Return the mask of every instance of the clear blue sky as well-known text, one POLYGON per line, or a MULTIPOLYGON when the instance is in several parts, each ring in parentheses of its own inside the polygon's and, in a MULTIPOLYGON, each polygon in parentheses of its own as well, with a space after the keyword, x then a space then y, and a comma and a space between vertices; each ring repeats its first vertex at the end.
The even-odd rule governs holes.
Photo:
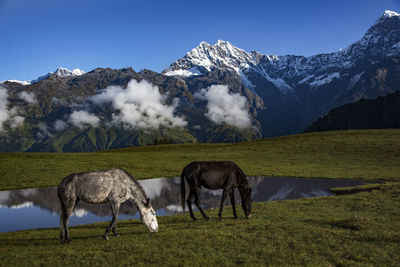
POLYGON ((146 68, 159 72, 184 55, 202 41, 214 43, 219 39, 225 40, 247 51, 254 50, 264 54, 293 54, 309 56, 320 53, 332 52, 345 47, 358 40, 386 9, 400 12, 400 0, 339 0, 268 1, 256 0, 237 1, 199 0, 195 1, 165 0, 156 1, 152 0, 22 0, 0 0, 0 81, 8 79, 30 80, 54 70, 60 66, 71 69, 78 68, 89 71, 97 67, 107 67, 116 68, 131 67, 136 71, 146 68))

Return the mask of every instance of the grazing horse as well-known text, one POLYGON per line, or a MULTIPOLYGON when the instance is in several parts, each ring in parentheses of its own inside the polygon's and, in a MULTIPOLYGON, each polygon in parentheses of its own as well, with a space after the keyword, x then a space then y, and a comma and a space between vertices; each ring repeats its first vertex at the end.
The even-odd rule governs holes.
POLYGON ((240 168, 234 163, 230 161, 200 161, 198 162, 192 162, 185 167, 181 175, 181 202, 183 212, 185 207, 185 178, 189 185, 190 189, 189 195, 186 201, 189 209, 190 215, 193 220, 196 220, 192 210, 192 204, 193 200, 204 218, 208 220, 209 218, 205 213, 200 204, 199 198, 201 193, 201 186, 212 190, 223 189, 222 197, 220 205, 219 215, 219 219, 222 220, 222 214, 224 202, 228 194, 229 194, 233 210, 233 214, 235 219, 237 218, 234 195, 234 189, 237 187, 241 196, 241 205, 247 218, 251 218, 251 209, 252 205, 251 194, 251 189, 248 184, 246 177, 240 168))
POLYGON ((109 233, 112 229, 114 236, 119 236, 116 230, 120 204, 128 200, 133 201, 140 213, 142 222, 148 227, 150 232, 158 232, 158 223, 156 218, 156 214, 150 203, 150 200, 141 186, 129 173, 122 169, 111 169, 109 170, 100 170, 87 172, 75 173, 69 175, 62 180, 58 186, 58 196, 61 203, 60 226, 60 239, 64 242, 70 242, 68 230, 68 224, 70 216, 79 200, 90 203, 100 203, 109 202, 111 206, 111 210, 113 216, 111 224, 107 227, 104 237, 107 241, 109 238, 109 233))

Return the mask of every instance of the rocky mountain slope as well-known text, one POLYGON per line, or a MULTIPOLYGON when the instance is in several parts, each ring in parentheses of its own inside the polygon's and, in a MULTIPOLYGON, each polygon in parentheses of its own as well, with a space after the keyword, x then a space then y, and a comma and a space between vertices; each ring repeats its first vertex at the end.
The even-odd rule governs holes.
POLYGON ((54 73, 47 78, 29 85, 6 81, 0 89, 0 97, 2 90, 6 94, 3 112, 8 118, 2 121, 2 128, 0 134, 0 151, 60 151, 69 152, 92 151, 121 147, 152 144, 163 138, 172 139, 175 143, 188 142, 233 142, 249 140, 261 137, 260 126, 252 114, 257 111, 244 106, 253 126, 240 128, 223 123, 216 123, 206 117, 207 109, 207 102, 195 97, 195 93, 212 85, 221 83, 229 85, 232 94, 236 93, 254 106, 262 106, 262 101, 250 90, 241 85, 241 81, 228 73, 216 76, 212 74, 202 76, 197 79, 183 80, 178 77, 172 77, 146 70, 136 72, 130 68, 118 70, 99 68, 79 76, 61 76, 54 73), (120 102, 114 101, 113 97, 119 98, 120 102))
POLYGON ((400 90, 400 15, 387 10, 359 41, 338 52, 307 57, 290 55, 283 56, 265 55, 255 52, 247 52, 225 41, 219 41, 213 45, 203 42, 161 73, 145 70, 136 72, 130 68, 117 70, 99 68, 86 73, 77 69, 72 71, 61 68, 36 80, 27 82, 7 81, 0 83, 0 151, 61 151, 68 152, 93 151, 113 148, 157 143, 161 140, 171 140, 175 142, 234 142, 301 132, 314 121, 336 107, 363 99, 371 99, 400 90))

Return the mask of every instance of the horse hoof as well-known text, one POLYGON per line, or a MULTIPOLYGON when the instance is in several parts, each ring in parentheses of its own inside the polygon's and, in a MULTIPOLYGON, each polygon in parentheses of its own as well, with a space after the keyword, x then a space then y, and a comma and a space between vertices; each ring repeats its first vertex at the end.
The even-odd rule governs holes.
POLYGON ((108 241, 109 239, 109 237, 105 235, 104 234, 103 238, 108 241))
POLYGON ((238 217, 239 216, 235 216, 234 219, 237 219, 238 217))
POLYGON ((120 237, 121 236, 117 233, 114 233, 115 238, 116 237, 120 237))

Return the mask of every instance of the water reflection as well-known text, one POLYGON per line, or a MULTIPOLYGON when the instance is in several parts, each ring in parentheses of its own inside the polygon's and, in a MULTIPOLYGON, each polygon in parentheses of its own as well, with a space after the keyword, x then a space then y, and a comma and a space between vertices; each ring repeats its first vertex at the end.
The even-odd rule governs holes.
MULTIPOLYGON (((0 232, 5 232, 28 229, 58 227, 60 204, 57 195, 56 187, 0 191, 0 232)), ((262 202, 274 200, 293 199, 331 195, 330 188, 335 187, 342 187, 358 185, 368 182, 360 180, 289 178, 265 177, 247 177, 252 188, 253 202, 262 202)), ((176 178, 163 178, 144 180, 139 181, 150 198, 153 206, 159 217, 183 211, 180 205, 180 178, 176 178)), ((111 211, 108 203, 100 204, 92 204, 79 202, 70 220, 70 225, 74 225, 104 221, 111 220, 111 211)), ((202 189, 201 200, 203 208, 211 208, 219 206, 222 190, 210 190, 202 189)), ((139 214, 136 208, 131 202, 127 201, 121 205, 119 219, 126 219, 139 218, 139 214)), ((235 194, 237 204, 241 202, 237 188, 235 194)), ((239 217, 243 214, 238 207, 239 217)), ((228 198, 225 204, 229 204, 228 198)))

